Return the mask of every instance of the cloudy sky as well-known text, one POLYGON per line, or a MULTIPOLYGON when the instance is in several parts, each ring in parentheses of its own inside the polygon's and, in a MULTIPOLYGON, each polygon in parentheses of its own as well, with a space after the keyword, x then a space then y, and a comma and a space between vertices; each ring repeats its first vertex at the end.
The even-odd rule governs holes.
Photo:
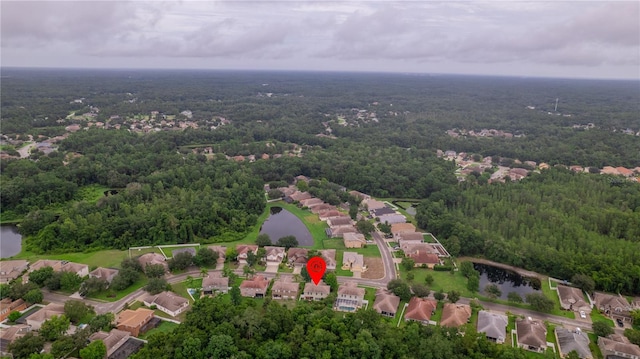
POLYGON ((1 66, 123 68, 182 68, 362 71, 478 74, 563 77, 640 79, 640 1, 484 1, 308 1, 304 0, 163 1, 1 1, 1 66))

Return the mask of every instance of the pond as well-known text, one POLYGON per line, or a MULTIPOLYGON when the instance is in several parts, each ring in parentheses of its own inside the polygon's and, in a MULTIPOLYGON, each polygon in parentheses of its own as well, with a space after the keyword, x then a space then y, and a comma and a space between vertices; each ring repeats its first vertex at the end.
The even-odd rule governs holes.
POLYGON ((4 225, 0 227, 0 258, 8 258, 17 254, 21 251, 21 240, 22 238, 18 231, 17 227, 13 225, 4 225))
POLYGON ((489 284, 495 284, 500 290, 502 294, 499 298, 506 300, 509 293, 514 292, 518 293, 524 300, 526 295, 532 293, 539 293, 541 288, 539 279, 535 278, 530 278, 524 277, 512 271, 484 264, 474 263, 473 266, 480 274, 480 292, 485 295, 484 288, 489 284))
POLYGON ((261 225, 260 233, 268 234, 274 244, 278 239, 290 235, 295 236, 300 246, 312 246, 314 243, 312 235, 302 221, 292 213, 280 207, 272 207, 270 210, 270 214, 266 221, 261 225))

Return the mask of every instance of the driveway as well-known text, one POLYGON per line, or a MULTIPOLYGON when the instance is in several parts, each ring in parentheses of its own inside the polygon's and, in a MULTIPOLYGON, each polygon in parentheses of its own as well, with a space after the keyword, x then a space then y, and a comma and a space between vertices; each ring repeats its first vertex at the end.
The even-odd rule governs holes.
POLYGON ((270 273, 277 273, 279 268, 279 264, 277 263, 268 263, 266 267, 265 272, 270 273))

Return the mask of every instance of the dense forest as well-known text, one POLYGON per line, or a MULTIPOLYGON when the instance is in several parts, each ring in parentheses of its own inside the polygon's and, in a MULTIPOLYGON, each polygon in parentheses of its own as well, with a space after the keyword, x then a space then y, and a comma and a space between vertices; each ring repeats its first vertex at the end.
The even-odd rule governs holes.
POLYGON ((472 326, 464 327, 465 335, 457 335, 458 328, 449 329, 433 326, 424 326, 417 323, 409 323, 401 330, 372 310, 361 310, 352 315, 345 315, 332 311, 329 303, 299 303, 292 310, 274 301, 266 301, 264 307, 255 307, 255 301, 245 301, 238 306, 215 298, 206 298, 196 302, 187 316, 187 320, 171 333, 157 333, 150 337, 147 345, 132 358, 141 359, 183 358, 187 359, 210 358, 275 358, 279 359, 298 358, 426 358, 439 359, 472 358, 516 359, 528 357, 523 350, 490 342, 482 335, 477 334, 472 326))
POLYGON ((577 174, 565 169, 553 168, 515 183, 497 184, 470 187, 456 195, 437 201, 425 201, 418 207, 416 218, 420 226, 428 229, 441 238, 451 253, 463 255, 480 255, 496 261, 534 270, 562 279, 569 279, 575 274, 586 274, 593 278, 598 289, 614 292, 640 293, 640 188, 638 184, 612 177, 577 174))
POLYGON ((29 134, 41 140, 66 133, 65 127, 74 124, 83 129, 58 142, 58 150, 46 155, 36 150, 28 159, 3 158, 0 162, 2 219, 23 219, 19 230, 28 237, 27 248, 37 252, 72 251, 165 243, 232 241, 242 237, 255 223, 264 206, 263 183, 290 182, 299 174, 328 181, 376 196, 425 200, 417 212, 418 225, 442 238, 453 253, 484 256, 566 279, 579 272, 593 276, 599 289, 640 294, 640 232, 640 197, 638 184, 607 176, 571 173, 557 168, 532 175, 521 182, 500 184, 459 183, 454 174, 455 164, 435 157, 438 149, 482 155, 566 165, 640 167, 640 142, 634 134, 638 129, 640 88, 635 81, 602 81, 455 76, 189 71, 83 71, 3 69, 1 126, 3 146, 18 148, 29 134), (515 137, 453 137, 446 134, 449 129, 479 130, 485 128, 511 132, 515 137), (141 124, 130 121, 166 121, 191 121, 193 126, 143 132, 141 124), (109 189, 108 196, 86 196, 88 188, 109 189), (226 157, 254 155, 258 160, 237 162, 226 157), (96 121, 102 121, 108 129, 96 129, 96 121), (590 130, 572 127, 592 123, 590 130), (204 147, 211 147, 213 154, 202 154, 204 147), (553 110, 556 98, 560 98, 557 113, 553 110))

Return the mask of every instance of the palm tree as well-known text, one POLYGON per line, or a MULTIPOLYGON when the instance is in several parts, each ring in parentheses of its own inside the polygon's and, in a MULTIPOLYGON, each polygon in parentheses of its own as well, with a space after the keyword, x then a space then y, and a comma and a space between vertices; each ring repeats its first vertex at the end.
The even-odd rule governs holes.
POLYGON ((201 268, 200 273, 202 277, 207 277, 208 275, 208 269, 206 268, 201 268))

